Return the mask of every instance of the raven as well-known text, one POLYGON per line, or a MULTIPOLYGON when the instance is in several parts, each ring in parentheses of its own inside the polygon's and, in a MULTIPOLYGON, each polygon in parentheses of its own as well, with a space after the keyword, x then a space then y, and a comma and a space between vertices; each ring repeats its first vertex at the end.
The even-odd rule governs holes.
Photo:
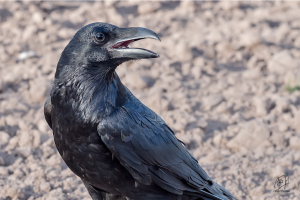
POLYGON ((126 61, 159 57, 159 55, 151 51, 139 48, 128 48, 129 44, 138 40, 149 38, 160 40, 159 36, 149 29, 137 27, 122 28, 106 23, 92 23, 81 28, 70 41, 63 51, 57 65, 54 82, 49 99, 45 103, 44 109, 45 119, 52 129, 56 147, 62 158, 71 171, 81 178, 93 200, 227 200, 235 199, 233 195, 223 187, 213 181, 200 166, 195 158, 189 153, 180 140, 176 138, 171 128, 155 113, 139 101, 120 80, 115 70, 118 66, 126 61))

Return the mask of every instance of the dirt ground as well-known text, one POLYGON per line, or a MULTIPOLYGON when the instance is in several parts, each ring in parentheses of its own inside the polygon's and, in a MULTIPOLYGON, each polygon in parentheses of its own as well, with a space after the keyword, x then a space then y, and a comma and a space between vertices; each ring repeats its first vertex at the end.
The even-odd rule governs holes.
POLYGON ((154 2, 144 2, 131 1, 127 2, 92 2, 86 3, 72 2, 0 2, 0 200, 19 199, 38 200, 91 199, 81 181, 69 170, 56 151, 51 131, 45 121, 43 114, 43 104, 48 97, 58 60, 63 49, 78 29, 91 22, 106 22, 122 27, 137 26, 146 27, 158 33, 163 41, 145 40, 134 43, 133 46, 149 49, 160 54, 160 58, 127 63, 120 66, 117 71, 123 83, 144 103, 160 115, 176 133, 177 137, 186 143, 188 148, 212 178, 232 192, 238 199, 255 200, 300 199, 300 33, 300 2, 154 2), (278 187, 278 179, 287 185, 284 192, 274 192, 278 187))

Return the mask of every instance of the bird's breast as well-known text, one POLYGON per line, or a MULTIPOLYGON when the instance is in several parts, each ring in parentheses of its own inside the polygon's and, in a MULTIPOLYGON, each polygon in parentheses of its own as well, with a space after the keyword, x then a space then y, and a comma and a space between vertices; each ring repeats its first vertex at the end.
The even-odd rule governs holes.
POLYGON ((61 112, 54 109, 53 112, 54 116, 53 123, 53 131, 55 144, 61 156, 67 165, 76 175, 92 184, 93 185, 105 191, 117 194, 119 193, 119 188, 125 188, 135 183, 132 177, 112 154, 102 141, 96 130, 96 125, 75 122, 67 113, 61 112))

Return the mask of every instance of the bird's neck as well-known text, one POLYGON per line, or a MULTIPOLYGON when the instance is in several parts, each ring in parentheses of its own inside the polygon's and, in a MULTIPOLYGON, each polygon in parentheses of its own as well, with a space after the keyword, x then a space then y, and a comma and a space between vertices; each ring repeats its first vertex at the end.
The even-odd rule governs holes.
POLYGON ((63 77, 63 80, 56 80, 53 88, 51 96, 55 96, 59 99, 64 98, 64 101, 57 101, 52 103, 60 104, 62 108, 65 106, 71 108, 74 113, 79 113, 87 120, 95 122, 100 121, 104 117, 108 115, 116 109, 124 104, 126 99, 126 88, 121 82, 117 74, 114 70, 108 73, 104 73, 102 69, 98 67, 85 67, 72 73, 69 77, 63 77))

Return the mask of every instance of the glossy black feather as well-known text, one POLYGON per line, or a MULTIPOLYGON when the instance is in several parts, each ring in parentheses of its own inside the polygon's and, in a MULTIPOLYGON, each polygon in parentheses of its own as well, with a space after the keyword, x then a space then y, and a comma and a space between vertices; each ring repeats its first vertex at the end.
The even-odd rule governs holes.
POLYGON ((101 121, 98 126, 98 131, 102 140, 113 154, 120 160, 120 162, 140 184, 150 184, 151 181, 170 192, 181 196, 186 191, 197 193, 204 189, 210 192, 206 195, 212 199, 226 199, 221 189, 216 185, 212 181, 205 172, 177 139, 166 124, 161 118, 135 98, 127 88, 127 100, 122 107, 117 109, 101 121))

